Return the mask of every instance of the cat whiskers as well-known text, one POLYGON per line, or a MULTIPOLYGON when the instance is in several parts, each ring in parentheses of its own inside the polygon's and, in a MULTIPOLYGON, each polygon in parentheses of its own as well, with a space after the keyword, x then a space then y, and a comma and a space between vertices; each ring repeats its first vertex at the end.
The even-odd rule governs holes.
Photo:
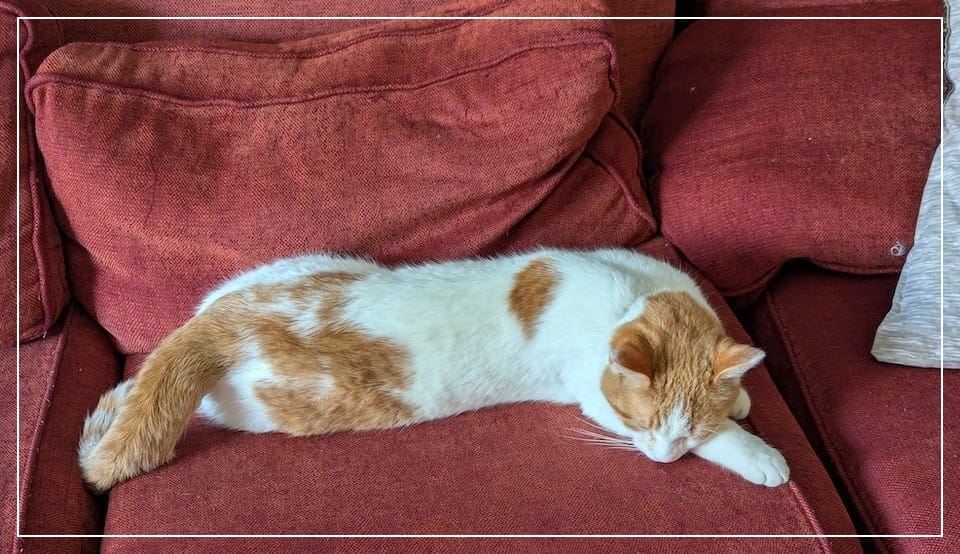
MULTIPOLYGON (((575 433, 580 436, 575 436, 563 435, 567 438, 601 446, 611 449, 618 450, 624 450, 636 452, 637 450, 632 441, 626 438, 599 433, 591 430, 578 428, 565 428, 565 430, 575 433)), ((605 432, 607 431, 591 423, 585 422, 605 432)))
POLYGON ((606 429, 602 427, 594 422, 579 416, 574 415, 575 418, 582 423, 602 433, 609 434, 607 433, 611 433, 606 429))

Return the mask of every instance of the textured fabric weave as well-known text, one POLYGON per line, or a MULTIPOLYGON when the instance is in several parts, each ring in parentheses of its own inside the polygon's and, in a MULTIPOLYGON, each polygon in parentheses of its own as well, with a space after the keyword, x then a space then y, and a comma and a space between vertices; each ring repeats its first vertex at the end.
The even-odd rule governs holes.
MULTIPOLYGON (((187 0, 113 0, 109 3, 47 0, 46 3, 57 16, 266 16, 366 16, 370 17, 409 16, 447 4, 449 0, 290 0, 213 0, 198 2, 187 0)), ((211 38, 249 42, 280 42, 345 31, 360 26, 370 25, 370 21, 341 19, 257 20, 168 20, 160 24, 151 20, 106 20, 70 19, 59 21, 66 42, 139 42, 157 40, 211 38)), ((656 64, 672 38, 673 20, 638 19, 611 21, 611 25, 620 60, 622 92, 620 107, 630 121, 637 121, 648 98, 656 64)), ((669 17, 675 14, 675 0, 606 0, 611 16, 651 16, 669 17)), ((576 4, 555 2, 548 13, 538 6, 532 6, 523 15, 576 15, 576 4)))
POLYGON ((802 16, 895 17, 940 17, 943 13, 943 2, 927 0, 777 0, 692 0, 690 12, 694 15, 718 17, 723 16, 802 16))
MULTIPOLYGON (((735 552, 739 554, 767 554, 779 547, 797 553, 822 552, 814 539, 763 540, 732 538, 625 538, 614 539, 592 538, 448 538, 426 539, 415 538, 309 539, 196 539, 182 540, 113 538, 107 541, 102 552, 106 554, 125 554, 134 549, 159 554, 181 554, 186 547, 195 552, 220 552, 265 554, 299 552, 320 552, 338 554, 355 554, 359 552, 393 553, 402 552, 431 553, 435 554, 493 552, 499 553, 530 552, 549 554, 594 554, 598 552, 613 554, 634 554, 638 552, 735 552)), ((836 550, 847 552, 859 552, 859 550, 836 550)))
MULTIPOLYGON (((116 383, 119 376, 120 361, 110 345, 107 335, 87 316, 73 307, 68 307, 64 316, 50 331, 46 338, 25 344, 20 348, 20 456, 21 534, 91 534, 101 532, 103 519, 102 503, 83 484, 77 464, 76 447, 85 414, 92 411, 101 393, 116 383)), ((0 450, 3 470, 0 519, 3 523, 0 547, 1 552, 38 551, 95 551, 98 539, 16 539, 15 466, 16 392, 15 347, 0 348, 0 409, 3 439, 0 450)))
MULTIPOLYGON (((617 66, 609 31, 602 21, 408 20, 291 43, 269 44, 182 41, 137 44, 71 44, 50 55, 31 82, 39 139, 54 196, 55 214, 66 236, 71 283, 79 301, 117 340, 122 352, 145 352, 186 319, 202 294, 226 277, 284 255, 325 250, 368 255, 385 262, 405 262, 488 254, 543 244, 574 247, 635 244, 651 236, 655 224, 640 183, 638 143, 630 127, 615 111, 617 66)), ((473 13, 509 15, 534 9, 523 3, 500 2, 475 8, 473 13)), ((601 7, 586 3, 579 14, 603 14, 601 7)), ((550 14, 551 4, 536 4, 550 14)))
MULTIPOLYGON (((935 370, 878 363, 868 354, 874 331, 895 288, 896 276, 848 276, 806 266, 789 268, 774 282, 755 311, 753 329, 758 341, 768 352, 767 364, 782 391, 793 387, 796 392, 786 397, 795 409, 810 411, 809 436, 819 436, 863 526, 862 532, 870 534, 938 534, 940 530, 940 372, 935 370)), ((887 539, 880 546, 893 553, 960 552, 960 488, 952 477, 960 470, 960 406, 951 400, 960 396, 960 372, 946 372, 944 383, 945 513, 945 539, 887 539)))
POLYGON ((4 93, 0 102, 0 231, 0 298, 4 299, 0 320, 0 347, 16 343, 16 257, 16 243, 20 241, 20 340, 29 340, 39 337, 51 327, 68 299, 59 237, 51 216, 39 169, 31 117, 21 101, 21 121, 16 120, 16 103, 22 97, 16 89, 15 74, 20 71, 22 85, 30 75, 30 68, 60 43, 55 24, 47 21, 24 21, 21 25, 21 68, 17 67, 17 16, 47 15, 43 9, 32 2, 0 3, 0 72, 7 77, 4 81, 4 93), (20 128, 19 206, 17 203, 17 124, 20 128), (17 228, 17 215, 21 224, 17 228))
MULTIPOLYGON (((942 361, 945 367, 960 369, 960 280, 960 160, 960 100, 955 90, 945 101, 943 116, 943 142, 934 155, 921 202, 913 249, 909 252, 894 295, 890 311, 878 327, 872 350, 873 354, 879 361, 924 367, 939 367, 942 361), (942 281, 942 331, 941 326, 941 275, 942 281), (943 240, 941 244, 941 224, 943 229, 943 240), (941 335, 943 339, 943 350, 941 354, 941 335)), ((952 2, 949 22, 951 30, 947 50, 947 76, 955 85, 960 82, 960 6, 952 2)))
POLYGON ((898 273, 912 240, 919 202, 932 154, 939 138, 940 30, 939 20, 842 20, 746 21, 699 21, 683 31, 671 47, 659 68, 659 84, 644 120, 645 167, 654 177, 649 186, 664 236, 674 244, 730 298, 756 294, 786 261, 800 257, 832 269, 854 273, 898 273))

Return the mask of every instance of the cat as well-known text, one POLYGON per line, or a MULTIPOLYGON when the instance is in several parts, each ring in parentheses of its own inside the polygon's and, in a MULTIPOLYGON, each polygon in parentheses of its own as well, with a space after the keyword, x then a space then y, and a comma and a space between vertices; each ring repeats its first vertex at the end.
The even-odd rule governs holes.
POLYGON ((611 435, 594 440, 632 447, 656 462, 672 462, 689 451, 755 483, 772 487, 786 483, 790 473, 782 454, 732 421, 747 416, 751 399, 739 384, 744 373, 763 359, 763 351, 730 339, 699 288, 688 275, 659 260, 625 249, 578 251, 546 249, 494 258, 385 268, 366 259, 322 254, 282 259, 229 280, 202 300, 194 316, 160 343, 136 375, 105 394, 85 422, 79 446, 79 464, 87 484, 97 493, 173 459, 175 446, 194 412, 224 427, 256 433, 277 432, 298 436, 405 426, 502 403, 533 401, 578 404, 583 413, 611 435))

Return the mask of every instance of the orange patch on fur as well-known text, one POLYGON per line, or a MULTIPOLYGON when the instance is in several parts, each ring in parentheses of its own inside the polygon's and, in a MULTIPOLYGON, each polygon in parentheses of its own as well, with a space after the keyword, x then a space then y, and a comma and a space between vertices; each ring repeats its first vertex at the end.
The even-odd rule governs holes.
POLYGON ((391 395, 406 385, 407 352, 383 340, 370 337, 337 321, 346 301, 344 291, 360 275, 338 272, 312 274, 294 283, 254 286, 225 295, 163 340, 134 378, 105 394, 82 432, 79 461, 84 477, 93 490, 100 492, 174 458, 174 448, 205 393, 233 367, 243 362, 250 335, 255 337, 265 357, 281 380, 255 390, 280 429, 294 435, 400 425, 413 421, 412 411, 391 395), (305 336, 292 328, 292 316, 270 308, 273 302, 292 307, 299 314, 315 310, 318 330, 305 336))
POLYGON ((517 318, 525 338, 529 339, 533 336, 537 322, 545 309, 553 297, 553 292, 558 280, 558 276, 547 260, 539 259, 530 263, 515 275, 513 286, 509 294, 509 307, 511 312, 517 318))
POLYGON ((654 402, 649 390, 649 385, 642 382, 633 380, 630 375, 616 372, 608 368, 602 373, 600 387, 615 412, 629 427, 637 429, 648 428, 653 425, 654 409, 654 402))
POLYGON ((219 310, 213 309, 196 316, 166 338, 148 358, 133 381, 118 386, 130 388, 123 398, 114 390, 103 396, 94 415, 110 423, 104 426, 86 425, 81 440, 80 465, 85 479, 94 491, 103 492, 119 482, 154 468, 174 458, 174 448, 201 399, 215 382, 222 377, 232 360, 228 350, 222 347, 234 333, 216 314, 219 310))
POLYGON ((407 365, 409 357, 405 350, 384 339, 369 336, 339 320, 346 302, 345 289, 355 278, 354 274, 314 274, 300 283, 286 287, 285 293, 295 302, 311 301, 318 310, 319 328, 307 335, 293 331, 291 319, 281 316, 259 319, 253 325, 263 358, 272 368, 279 381, 255 387, 254 392, 267 409, 278 430, 293 435, 314 435, 346 430, 358 430, 393 427, 414 422, 413 410, 398 399, 395 394, 408 385, 407 365))
POLYGON ((280 431, 294 435, 322 434, 345 430, 360 430, 395 427, 415 422, 413 410, 398 399, 395 393, 408 386, 408 375, 404 372, 409 357, 404 350, 384 340, 371 337, 352 329, 326 328, 306 340, 286 340, 281 343, 293 346, 289 353, 263 353, 273 366, 281 382, 256 386, 255 393, 280 431))
POLYGON ((643 314, 617 329, 611 341, 611 353, 625 370, 615 371, 608 365, 601 379, 601 388, 611 405, 627 426, 638 429, 658 427, 678 402, 682 402, 690 422, 721 422, 727 415, 737 397, 738 383, 715 379, 718 348, 729 341, 718 318, 687 293, 670 291, 658 293, 646 298, 643 314))

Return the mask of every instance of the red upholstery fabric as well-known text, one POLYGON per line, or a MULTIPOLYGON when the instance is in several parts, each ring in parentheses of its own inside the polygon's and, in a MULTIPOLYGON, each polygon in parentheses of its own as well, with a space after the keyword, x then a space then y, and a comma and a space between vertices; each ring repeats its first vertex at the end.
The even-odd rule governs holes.
MULTIPOLYGON (((681 533, 850 533, 852 526, 824 471, 762 368, 757 368, 745 379, 756 401, 748 424, 783 451, 792 465, 793 482, 773 490, 754 486, 701 460, 688 457, 669 465, 658 465, 635 454, 602 449, 567 438, 565 429, 584 426, 574 407, 533 403, 493 408, 399 430, 305 438, 237 433, 193 422, 179 447, 175 462, 120 485, 111 492, 106 533, 440 533, 681 533)), ((857 550, 857 541, 828 543, 825 539, 799 539, 775 544, 796 551, 857 550)), ((747 338, 715 290, 710 297, 736 337, 747 338)), ((675 251, 657 238, 643 247, 646 252, 679 264, 675 251)), ((147 548, 137 539, 104 539, 106 551, 147 548)), ((742 542, 738 550, 769 548, 773 541, 742 542)), ((124 369, 129 376, 142 362, 144 356, 131 356, 124 369)), ((704 548, 708 541, 682 543, 704 548)))
POLYGON ((233 553, 290 552, 313 552, 353 554, 358 552, 401 553, 407 552, 440 554, 494 552, 498 553, 533 552, 548 554, 594 554, 598 552, 613 554, 634 554, 638 552, 735 552, 739 554, 768 554, 779 547, 785 552, 797 553, 822 552, 812 540, 787 539, 780 541, 733 538, 485 538, 347 538, 325 539, 300 538, 240 539, 134 539, 112 538, 106 542, 102 551, 106 554, 126 554, 132 549, 160 554, 179 554, 183 552, 228 552, 233 553))
MULTIPOLYGON (((26 340, 38 337, 51 327, 68 299, 59 239, 41 183, 42 177, 38 165, 32 120, 25 108, 21 110, 20 131, 20 173, 22 177, 19 186, 20 205, 17 205, 17 133, 16 102, 19 97, 14 76, 17 72, 16 17, 46 14, 42 9, 31 2, 0 2, 0 72, 9 77, 4 80, 4 93, 0 102, 0 184, 0 270, 0 297, 5 299, 4 308, 0 314, 0 347, 16 343, 16 305, 10 300, 16 297, 16 246, 18 237, 21 245, 20 262, 21 297, 20 310, 21 327, 20 338, 26 340), (21 224, 17 228, 18 210, 21 224)), ((21 26, 22 60, 21 85, 30 75, 28 68, 52 50, 60 42, 55 25, 40 21, 26 21, 21 26)))
MULTIPOLYGON (((805 266, 787 269, 773 284, 751 316, 755 336, 768 352, 767 364, 784 389, 795 391, 788 398, 793 406, 809 412, 808 433, 819 437, 868 534, 937 534, 940 530, 940 436, 940 371, 877 363, 870 354, 874 331, 888 308, 896 283, 896 276, 863 277, 847 276, 805 266)), ((944 384, 945 408, 946 540, 889 539, 879 546, 894 552, 960 552, 960 490, 954 477, 960 469, 960 408, 951 400, 960 396, 960 374, 947 371, 944 384)))
MULTIPOLYGON (((114 352, 105 333, 87 316, 75 308, 70 308, 46 338, 22 345, 20 353, 20 481, 22 534, 93 534, 102 530, 103 512, 100 503, 83 485, 76 461, 76 447, 85 414, 92 410, 101 394, 116 383, 119 377, 120 361, 114 352)), ((2 507, 3 535, 0 539, 0 552, 13 552, 22 546, 28 551, 89 551, 96 548, 98 541, 94 539, 32 539, 16 540, 14 530, 16 519, 15 482, 16 374, 16 348, 5 347, 0 350, 0 413, 2 417, 2 458, 3 476, 2 507)))
MULTIPOLYGON (((394 0, 371 2, 364 0, 296 0, 276 1, 218 0, 199 2, 184 0, 116 0, 106 3, 47 0, 46 3, 57 16, 239 16, 266 15, 303 17, 345 15, 368 16, 408 16, 447 4, 450 0, 394 0)), ((92 42, 114 41, 135 42, 168 39, 220 38, 237 41, 274 42, 301 39, 321 34, 335 33, 372 23, 364 20, 235 20, 213 21, 179 20, 166 21, 136 20, 112 21, 74 19, 60 21, 67 42, 87 41, 92 42)), ((618 20, 611 23, 619 57, 622 92, 620 107, 630 121, 638 120, 649 94, 656 64, 672 38, 673 22, 668 20, 618 20)), ((608 0, 611 16, 674 16, 675 0, 608 0)), ((556 3, 552 12, 532 11, 527 13, 548 13, 552 15, 570 15, 576 11, 566 4, 556 3)))
MULTIPOLYGON (((284 255, 322 250, 361 253, 389 262, 456 257, 548 244, 579 247, 607 244, 635 244, 650 236, 655 225, 640 184, 638 143, 628 124, 611 109, 617 101, 616 63, 608 30, 602 21, 394 20, 375 27, 279 45, 196 42, 68 45, 49 57, 31 83, 40 143, 55 200, 55 214, 66 236, 72 286, 79 301, 115 337, 123 352, 145 352, 186 318, 202 294, 227 276, 284 255)), ((501 2, 470 13, 509 15, 534 9, 527 3, 501 2)), ((583 4, 581 14, 604 13, 596 6, 583 4)), ((535 4, 549 14, 551 4, 535 4)))
POLYGON ((942 2, 927 0, 850 0, 839 2, 835 0, 693 0, 688 13, 683 14, 715 17, 728 16, 795 16, 902 17, 938 17, 944 14, 944 6, 942 2))
POLYGON ((728 298, 756 294, 785 261, 805 257, 824 267, 854 273, 890 273, 898 271, 904 257, 891 254, 896 244, 911 245, 922 188, 939 135, 940 21, 921 20, 755 21, 698 21, 681 33, 661 63, 657 90, 644 121, 645 167, 652 175, 651 198, 659 215, 663 235, 680 249, 728 298))

